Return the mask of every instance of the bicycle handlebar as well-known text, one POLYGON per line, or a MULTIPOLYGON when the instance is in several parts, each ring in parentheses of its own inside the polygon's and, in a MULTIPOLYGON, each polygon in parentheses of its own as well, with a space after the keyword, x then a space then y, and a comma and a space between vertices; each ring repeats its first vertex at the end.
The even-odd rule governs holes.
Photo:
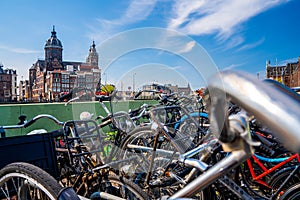
POLYGON ((222 114, 226 113, 226 107, 220 107, 220 103, 225 101, 224 96, 214 95, 215 94, 219 94, 223 92, 234 102, 241 106, 248 112, 252 114, 259 120, 263 122, 273 130, 275 136, 276 136, 282 141, 284 146, 295 152, 300 153, 300 139, 299 135, 300 125, 299 121, 300 117, 300 103, 296 100, 283 89, 279 90, 264 82, 260 81, 253 77, 241 72, 225 71, 214 76, 210 81, 208 85, 208 89, 210 94, 211 103, 210 107, 211 117, 211 128, 221 133, 220 137, 222 138, 233 137, 232 133, 228 132, 229 128, 228 121, 224 123, 215 119, 221 119, 222 115, 218 114, 220 108, 222 114))
POLYGON ((129 116, 131 114, 137 114, 139 115, 135 115, 131 117, 132 120, 136 120, 142 118, 145 114, 147 110, 148 106, 148 104, 142 104, 144 105, 140 106, 140 108, 133 110, 129 112, 129 116))
POLYGON ((20 125, 16 125, 0 126, 4 129, 11 129, 26 128, 34 123, 38 120, 43 118, 47 118, 53 121, 57 124, 59 125, 63 125, 65 123, 58 120, 58 119, 51 115, 43 114, 40 115, 38 115, 33 118, 29 121, 24 124, 20 125))
POLYGON ((80 97, 77 97, 73 98, 67 101, 64 105, 66 106, 72 102, 80 99, 80 97))

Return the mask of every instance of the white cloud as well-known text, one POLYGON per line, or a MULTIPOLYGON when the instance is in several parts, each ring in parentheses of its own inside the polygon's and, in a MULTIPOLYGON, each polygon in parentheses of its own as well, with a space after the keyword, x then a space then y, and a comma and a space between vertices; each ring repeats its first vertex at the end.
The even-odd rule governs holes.
POLYGON ((196 43, 195 41, 191 41, 187 43, 184 47, 185 48, 183 48, 176 53, 180 54, 190 52, 192 50, 196 43))
POLYGON ((241 24, 249 19, 254 16, 270 8, 286 2, 286 0, 227 0, 225 1, 221 0, 211 1, 197 0, 192 1, 180 0, 176 2, 173 8, 173 16, 169 23, 168 27, 174 29, 175 29, 187 34, 192 35, 217 34, 220 39, 228 39, 231 35, 235 33, 237 29, 241 24))
POLYGON ((230 40, 229 38, 228 41, 225 47, 225 51, 226 50, 236 47, 240 45, 244 42, 244 38, 240 35, 236 35, 231 37, 230 36, 230 40))
POLYGON ((239 67, 245 64, 246 63, 243 63, 239 64, 232 64, 228 66, 222 68, 222 70, 231 70, 235 68, 239 67))
POLYGON ((128 24, 143 20, 147 18, 151 13, 153 9, 156 4, 157 0, 133 0, 130 4, 126 11, 124 15, 119 19, 122 24, 128 24))
POLYGON ((206 2, 202 0, 200 1, 177 1, 173 9, 174 9, 175 14, 175 18, 172 19, 169 25, 169 28, 175 28, 175 29, 180 26, 187 21, 188 21, 188 16, 192 13, 196 12, 196 11, 206 2))
POLYGON ((123 31, 124 27, 144 20, 151 14, 157 2, 157 0, 132 0, 129 4, 127 8, 125 9, 124 14, 120 16, 116 19, 111 20, 103 19, 98 19, 96 20, 100 23, 96 26, 89 26, 89 27, 92 31, 90 37, 95 40, 101 42, 115 34, 120 33, 118 32, 123 31))
POLYGON ((256 47, 263 43, 265 40, 265 38, 263 38, 253 43, 247 44, 244 45, 240 47, 237 51, 241 51, 251 49, 256 47))
POLYGON ((30 49, 20 48, 12 47, 4 45, 0 45, 0 49, 5 49, 3 50, 9 51, 15 53, 26 54, 30 54, 41 53, 41 51, 32 50, 30 49))
POLYGON ((297 57, 288 59, 280 61, 279 61, 278 65, 281 66, 286 65, 288 63, 295 63, 300 59, 297 57))

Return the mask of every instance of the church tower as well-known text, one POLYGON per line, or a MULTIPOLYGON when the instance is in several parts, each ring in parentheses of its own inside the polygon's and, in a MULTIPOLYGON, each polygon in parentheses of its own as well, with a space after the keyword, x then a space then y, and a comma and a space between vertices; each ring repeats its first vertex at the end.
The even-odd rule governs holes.
POLYGON ((63 50, 61 41, 57 38, 55 28, 55 26, 53 26, 53 29, 51 33, 51 37, 47 40, 44 48, 45 52, 45 60, 46 70, 48 71, 52 71, 56 69, 63 69, 62 60, 62 50, 63 50))
POLYGON ((89 54, 86 60, 86 63, 93 67, 98 69, 99 68, 98 63, 98 54, 95 47, 96 47, 95 42, 94 44, 94 40, 93 43, 90 47, 89 52, 89 54))

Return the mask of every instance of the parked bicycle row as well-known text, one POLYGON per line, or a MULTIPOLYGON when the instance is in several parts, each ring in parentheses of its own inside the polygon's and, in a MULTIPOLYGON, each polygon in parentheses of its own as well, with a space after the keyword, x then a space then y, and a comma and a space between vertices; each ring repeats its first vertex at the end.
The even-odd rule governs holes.
MULTIPOLYGON (((107 116, 94 116, 86 112, 81 116, 81 120, 59 121, 58 117, 45 114, 39 115, 28 121, 24 120, 18 125, 2 126, 2 130, 16 128, 26 128, 40 119, 49 119, 60 125, 61 129, 41 134, 19 136, 33 139, 39 135, 49 135, 45 143, 49 143, 47 155, 52 158, 54 164, 48 167, 35 160, 34 164, 51 174, 41 173, 33 175, 34 170, 25 163, 11 164, 0 170, 0 199, 55 199, 69 192, 82 198, 93 199, 167 199, 189 198, 194 199, 298 199, 300 195, 299 149, 300 139, 298 135, 300 114, 300 97, 293 92, 274 82, 262 82, 242 73, 226 71, 222 73, 221 80, 218 75, 210 82, 203 96, 180 96, 176 94, 162 95, 158 105, 143 105, 133 110, 113 112, 112 107, 115 92, 99 97, 99 102, 107 116), (27 172, 17 176, 12 173, 14 170, 27 172), (110 101, 108 108, 103 101, 110 101)), ((29 156, 23 156, 14 161, 32 162, 29 156)), ((82 97, 76 96, 67 102, 65 106, 72 106, 72 102, 82 97)), ((5 154, 10 155, 10 148, 1 148, 1 155, 5 154)), ((1 138, 0 142, 7 141, 13 138, 1 138)), ((7 159, 13 162, 13 157, 7 159)))

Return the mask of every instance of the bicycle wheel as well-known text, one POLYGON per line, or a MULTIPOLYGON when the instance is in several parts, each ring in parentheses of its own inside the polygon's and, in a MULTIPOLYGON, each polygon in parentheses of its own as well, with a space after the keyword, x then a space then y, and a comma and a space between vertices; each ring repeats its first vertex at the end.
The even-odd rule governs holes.
POLYGON ((112 195, 120 197, 125 199, 136 200, 148 200, 149 198, 147 194, 137 185, 125 178, 120 176, 113 175, 109 175, 107 176, 102 178, 99 188, 100 192, 97 192, 91 195, 91 200, 95 200, 102 199, 101 194, 106 196, 112 195))
MULTIPOLYGON (((126 172, 124 174, 131 180, 142 188, 146 190, 148 195, 155 199, 165 195, 170 195, 179 189, 182 182, 178 181, 189 172, 191 168, 181 166, 175 162, 178 153, 172 143, 162 135, 159 135, 155 157, 153 158, 153 153, 154 133, 150 126, 145 126, 143 127, 139 127, 133 130, 121 146, 122 150, 119 155, 121 160, 122 159, 136 158, 128 163, 126 172), (149 174, 151 159, 153 160, 153 165, 149 174), (147 175, 149 175, 148 180, 146 179, 147 175), (170 176, 166 176, 166 174, 170 174, 170 176)), ((122 167, 119 171, 125 172, 122 167)))
MULTIPOLYGON (((205 136, 210 126, 208 116, 206 113, 200 113, 194 112, 196 113, 192 113, 188 116, 183 116, 176 124, 174 128, 178 130, 181 134, 189 137, 190 141, 191 141, 195 144, 199 144, 198 143, 204 135, 205 136)), ((186 145, 189 147, 190 144, 186 145)))
POLYGON ((299 169, 296 173, 294 172, 294 173, 284 185, 283 187, 281 186, 295 169, 297 167, 295 166, 291 166, 293 167, 288 167, 281 170, 276 173, 271 179, 269 184, 272 188, 273 189, 273 193, 280 187, 281 187, 281 191, 279 192, 279 196, 280 195, 286 191, 288 190, 288 188, 296 184, 300 183, 300 178, 299 169))
MULTIPOLYGON (((150 159, 152 158, 154 138, 154 133, 150 126, 142 126, 144 127, 139 127, 130 132, 127 138, 123 142, 121 146, 122 150, 119 155, 121 159, 127 159, 131 157, 137 157, 134 163, 131 162, 132 167, 135 169, 135 173, 147 173, 149 169, 150 159)), ((175 149, 167 139, 163 136, 159 136, 159 138, 155 161, 154 160, 154 165, 152 170, 154 171, 159 168, 165 169, 169 163, 170 160, 175 149)))
POLYGON ((35 166, 28 163, 16 162, 18 163, 12 163, 6 166, 0 170, 0 199, 12 199, 27 200, 31 199, 40 200, 54 200, 58 198, 60 192, 63 188, 53 177, 43 170, 35 166))
POLYGON ((300 198, 300 184, 297 184, 293 186, 288 189, 284 194, 284 195, 281 196, 280 200, 299 200, 300 198))

